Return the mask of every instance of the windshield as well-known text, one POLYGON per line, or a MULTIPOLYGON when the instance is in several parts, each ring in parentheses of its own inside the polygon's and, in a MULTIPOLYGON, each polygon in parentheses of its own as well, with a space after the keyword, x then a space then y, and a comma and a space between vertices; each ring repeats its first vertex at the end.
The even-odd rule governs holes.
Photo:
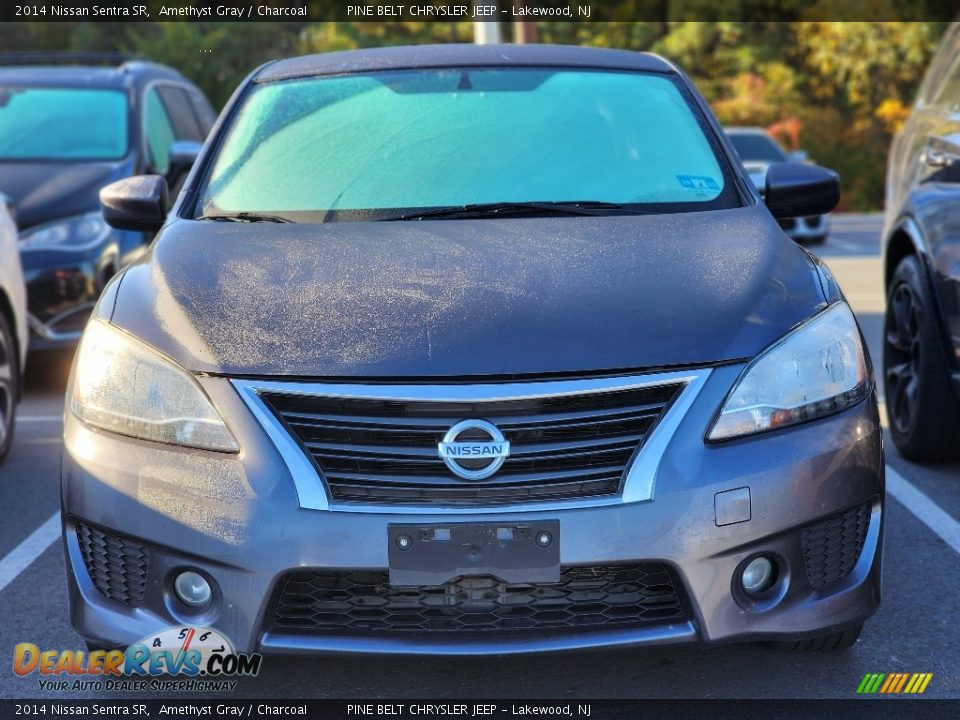
POLYGON ((730 138, 737 153, 743 162, 782 162, 787 160, 787 156, 775 141, 765 135, 758 133, 754 134, 730 134, 730 138))
POLYGON ((500 69, 466 68, 384 72, 282 81, 256 86, 244 100, 199 192, 199 215, 256 213, 302 220, 379 219, 410 209, 443 208, 477 204, 594 202, 666 212, 739 206, 740 202, 726 164, 720 161, 702 120, 673 78, 664 75, 561 69, 500 69))
POLYGON ((101 89, 40 87, 14 87, 0 85, 0 160, 70 161, 75 160, 113 160, 122 158, 128 151, 128 108, 126 94, 118 90, 101 89))

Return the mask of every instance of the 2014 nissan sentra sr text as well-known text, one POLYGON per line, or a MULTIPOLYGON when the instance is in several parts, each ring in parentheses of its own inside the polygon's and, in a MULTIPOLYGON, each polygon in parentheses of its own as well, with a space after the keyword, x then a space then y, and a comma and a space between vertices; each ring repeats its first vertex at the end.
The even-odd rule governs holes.
POLYGON ((702 98, 679 70, 653 55, 575 47, 439 46, 334 53, 272 62, 253 72, 230 101, 171 210, 163 178, 143 175, 113 184, 100 194, 106 220, 115 227, 159 232, 146 255, 109 283, 84 334, 68 386, 63 471, 64 532, 73 626, 94 646, 125 644, 177 623, 213 627, 241 652, 504 653, 647 644, 779 640, 801 649, 849 647, 879 603, 883 513, 883 458, 873 375, 854 316, 827 268, 785 236, 774 218, 828 213, 840 194, 836 174, 813 165, 771 165, 762 202, 702 98))

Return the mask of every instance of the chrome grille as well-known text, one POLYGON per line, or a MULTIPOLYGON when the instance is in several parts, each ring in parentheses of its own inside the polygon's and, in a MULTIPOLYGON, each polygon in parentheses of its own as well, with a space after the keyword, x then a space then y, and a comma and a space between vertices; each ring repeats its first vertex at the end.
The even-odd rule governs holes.
POLYGON ((617 495, 631 457, 684 385, 678 383, 582 394, 469 402, 381 399, 261 392, 260 397, 322 471, 333 500, 363 503, 469 505, 513 503, 617 495), (467 418, 485 419, 497 426, 511 443, 511 453, 495 476, 480 482, 465 482, 452 474, 438 455, 437 444, 453 424, 467 418))

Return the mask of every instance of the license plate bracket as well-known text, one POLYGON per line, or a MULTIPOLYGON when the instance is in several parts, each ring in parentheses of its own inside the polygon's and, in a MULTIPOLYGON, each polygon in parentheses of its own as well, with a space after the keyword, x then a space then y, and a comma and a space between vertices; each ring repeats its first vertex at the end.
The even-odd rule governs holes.
POLYGON ((494 576, 508 583, 557 583, 560 578, 560 540, 558 520, 518 523, 503 522, 483 523, 403 524, 388 524, 389 583, 395 586, 439 586, 460 576, 494 576))

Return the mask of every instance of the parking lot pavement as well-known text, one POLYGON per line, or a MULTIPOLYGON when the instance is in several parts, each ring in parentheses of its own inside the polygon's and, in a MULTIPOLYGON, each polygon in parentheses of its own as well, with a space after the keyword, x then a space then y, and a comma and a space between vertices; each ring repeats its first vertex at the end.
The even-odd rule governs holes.
MULTIPOLYGON (((861 678, 868 672, 929 672, 934 674, 924 697, 960 697, 960 626, 955 622, 960 602, 960 466, 921 467, 900 459, 887 441, 891 498, 887 514, 883 604, 855 647, 848 652, 792 655, 760 646, 579 652, 558 658, 537 656, 501 658, 266 658, 259 678, 242 680, 232 697, 462 698, 466 697, 625 698, 853 697, 861 678)), ((43 648, 77 649, 82 643, 70 628, 66 607, 64 570, 55 518, 59 508, 59 469, 62 393, 70 357, 31 358, 26 397, 20 409, 15 446, 0 473, 0 508, 4 509, 0 549, 0 697, 81 697, 85 694, 40 693, 35 675, 21 680, 9 670, 14 644, 29 641, 43 648)), ((835 217, 832 237, 814 250, 831 266, 859 317, 873 357, 879 361, 883 305, 879 249, 879 216, 835 217)), ((115 692, 100 697, 127 697, 115 692)))

